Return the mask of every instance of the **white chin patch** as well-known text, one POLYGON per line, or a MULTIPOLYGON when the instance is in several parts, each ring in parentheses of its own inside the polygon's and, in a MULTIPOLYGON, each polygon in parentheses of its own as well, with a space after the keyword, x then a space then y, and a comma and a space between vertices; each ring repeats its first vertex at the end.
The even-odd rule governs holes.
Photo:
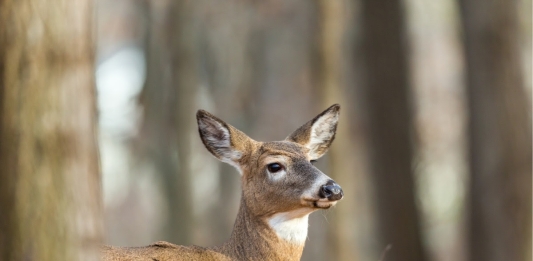
POLYGON ((316 207, 321 208, 329 208, 334 206, 337 202, 338 201, 333 201, 333 202, 326 199, 327 200, 325 200, 322 199, 315 202, 316 207))
POLYGON ((268 224, 274 231, 278 237, 293 244, 302 245, 304 244, 307 237, 308 227, 308 217, 311 212, 313 212, 313 209, 301 209, 293 211, 278 213, 274 215, 267 219, 268 224))

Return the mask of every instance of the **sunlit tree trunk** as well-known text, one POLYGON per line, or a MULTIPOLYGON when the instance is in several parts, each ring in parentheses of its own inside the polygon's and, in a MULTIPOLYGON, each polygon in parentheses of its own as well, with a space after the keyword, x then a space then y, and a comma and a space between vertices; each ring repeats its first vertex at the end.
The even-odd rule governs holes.
POLYGON ((317 101, 316 111, 330 106, 335 103, 341 104, 341 118, 337 129, 336 140, 326 156, 328 164, 328 175, 343 187, 345 196, 343 200, 328 216, 327 242, 329 243, 323 248, 327 251, 327 258, 331 260, 361 260, 361 255, 356 238, 357 234, 357 224, 362 221, 353 218, 360 218, 360 211, 363 206, 361 198, 356 196, 360 193, 357 185, 361 180, 363 171, 360 162, 354 157, 358 150, 353 146, 359 137, 355 136, 350 127, 354 120, 353 104, 347 96, 345 78, 343 74, 343 69, 346 64, 343 58, 346 51, 344 47, 345 23, 345 14, 346 2, 341 0, 337 1, 317 0, 317 43, 315 65, 314 63, 317 90, 314 97, 317 101))
POLYGON ((485 261, 498 260, 531 260, 531 193, 532 172, 531 107, 530 100, 526 95, 520 61, 519 31, 517 2, 501 0, 494 1, 460 0, 464 32, 464 41, 467 70, 467 90, 469 105, 470 202, 469 207, 469 260, 481 260, 485 261))
POLYGON ((366 99, 365 110, 367 125, 370 175, 373 179, 376 202, 377 225, 379 232, 379 247, 384 250, 389 243, 392 247, 384 260, 391 261, 401 260, 410 261, 426 260, 422 244, 418 213, 415 203, 415 190, 412 163, 413 148, 411 144, 410 133, 412 128, 411 101, 411 92, 409 86, 409 65, 407 57, 407 37, 402 2, 395 0, 363 0, 361 4, 362 46, 362 66, 364 78, 363 94, 366 99))
POLYGON ((101 217, 101 189, 95 128, 96 118, 93 72, 94 50, 92 34, 93 14, 91 1, 6 0, 0 2, 0 260, 99 260, 99 248, 102 230, 101 217))

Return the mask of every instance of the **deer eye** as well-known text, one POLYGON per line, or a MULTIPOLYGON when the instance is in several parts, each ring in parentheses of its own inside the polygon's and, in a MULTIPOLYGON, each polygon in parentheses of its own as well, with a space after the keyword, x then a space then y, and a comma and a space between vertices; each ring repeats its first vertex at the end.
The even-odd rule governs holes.
POLYGON ((283 166, 281 164, 277 163, 272 163, 267 165, 267 168, 269 172, 274 173, 279 171, 283 169, 283 166))

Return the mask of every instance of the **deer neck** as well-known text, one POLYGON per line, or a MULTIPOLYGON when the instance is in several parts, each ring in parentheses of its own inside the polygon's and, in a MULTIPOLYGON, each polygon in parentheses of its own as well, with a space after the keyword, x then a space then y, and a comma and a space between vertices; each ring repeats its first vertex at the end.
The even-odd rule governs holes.
POLYGON ((310 211, 306 213, 301 211, 295 212, 280 213, 267 217, 258 217, 251 214, 243 199, 241 204, 233 230, 230 239, 219 250, 225 254, 237 260, 300 260, 307 236, 308 220, 308 215, 310 211))

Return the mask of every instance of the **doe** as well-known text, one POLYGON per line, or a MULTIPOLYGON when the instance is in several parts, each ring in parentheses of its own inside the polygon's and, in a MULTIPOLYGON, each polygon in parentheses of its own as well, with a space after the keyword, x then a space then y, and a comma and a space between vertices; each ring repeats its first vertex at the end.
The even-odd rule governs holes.
POLYGON ((163 261, 178 260, 300 260, 307 236, 309 214, 318 209, 327 209, 335 205, 344 196, 341 187, 325 174, 313 166, 313 162, 325 154, 334 139, 339 115, 340 106, 335 104, 296 130, 283 141, 261 142, 253 140, 242 132, 202 109, 197 112, 197 119, 200 136, 205 146, 216 158, 235 167, 241 173, 242 195, 239 210, 230 239, 224 245, 215 247, 181 246, 161 241, 145 247, 119 247, 105 246, 102 251, 104 261, 131 260, 163 261))

